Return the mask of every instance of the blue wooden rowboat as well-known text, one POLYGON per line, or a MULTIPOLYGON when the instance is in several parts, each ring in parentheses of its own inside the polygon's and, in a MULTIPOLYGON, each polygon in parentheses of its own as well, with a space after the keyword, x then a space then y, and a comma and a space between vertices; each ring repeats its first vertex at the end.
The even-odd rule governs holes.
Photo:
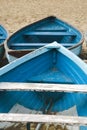
MULTIPOLYGON (((68 50, 66 48, 55 42, 51 44, 49 44, 30 53, 1 68, 0 71, 0 82, 18 82, 37 83, 41 83, 60 84, 87 84, 87 65, 80 59, 74 54, 68 50)), ((47 103, 51 101, 53 102, 52 112, 53 111, 62 111, 71 107, 74 105, 78 106, 77 107, 78 115, 85 116, 87 116, 87 107, 86 103, 87 99, 87 95, 85 94, 77 94, 67 93, 67 94, 55 92, 29 92, 16 92, 18 91, 12 92, 8 92, 4 91, 6 92, 0 92, 0 112, 7 112, 11 109, 14 104, 18 103, 28 108, 34 109, 37 110, 42 110, 44 105, 45 107, 47 103)))
MULTIPOLYGON (((87 84, 87 65, 80 59, 74 54, 70 51, 66 49, 66 48, 55 42, 51 44, 49 44, 30 53, 16 60, 5 66, 0 69, 0 82, 16 82, 39 83, 58 84, 87 84)), ((9 112, 10 109, 17 103, 27 108, 36 110, 43 111, 48 107, 50 102, 52 103, 51 111, 57 112, 65 110, 75 105, 79 116, 87 116, 87 96, 86 94, 76 93, 66 93, 66 94, 62 92, 61 93, 57 92, 47 92, 27 91, 14 91, 16 92, 10 91, 1 91, 0 94, 0 112, 9 112)), ((87 127, 81 127, 83 128, 87 128, 87 127)))
POLYGON ((15 53, 21 51, 21 52, 25 52, 27 50, 33 50, 43 46, 52 42, 56 41, 62 45, 69 49, 77 55, 79 55, 81 51, 82 47, 83 40, 83 36, 77 29, 63 21, 53 16, 49 16, 51 17, 48 17, 32 24, 25 27, 19 30, 15 33, 8 39, 7 44, 8 48, 12 50, 9 51, 14 51, 15 53))
POLYGON ((4 42, 7 38, 8 34, 4 27, 1 25, 0 26, 0 62, 3 57, 5 52, 4 43, 4 42))

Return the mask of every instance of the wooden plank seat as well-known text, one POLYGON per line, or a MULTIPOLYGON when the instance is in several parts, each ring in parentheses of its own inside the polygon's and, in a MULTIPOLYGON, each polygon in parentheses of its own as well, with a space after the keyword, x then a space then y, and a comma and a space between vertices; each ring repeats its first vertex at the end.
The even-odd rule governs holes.
POLYGON ((9 91, 16 91, 14 90, 19 91, 44 91, 59 92, 76 92, 74 93, 78 92, 83 93, 87 93, 87 85, 83 85, 73 84, 55 84, 57 85, 53 84, 45 84, 41 83, 43 84, 39 83, 13 83, 5 82, 7 83, 1 82, 0 85, 0 91, 6 91, 4 90, 9 91))
MULTIPOLYGON (((31 47, 33 46, 38 47, 44 46, 50 43, 12 43, 10 46, 12 47, 23 46, 29 47, 27 46, 31 47)), ((74 45, 75 44, 77 43, 59 43, 62 45, 66 47, 70 47, 74 45)))
POLYGON ((25 33, 24 36, 69 36, 76 37, 76 34, 74 34, 70 32, 52 32, 48 31, 44 32, 43 30, 43 32, 35 31, 30 31, 32 32, 25 33))
POLYGON ((54 29, 47 29, 49 30, 43 29, 42 30, 36 29, 38 30, 33 30, 33 31, 46 32, 50 32, 48 31, 53 32, 64 32, 68 31, 66 28, 60 27, 58 28, 56 29, 58 30, 54 29))
POLYGON ((87 117, 83 117, 69 116, 64 116, 56 115, 52 115, 44 114, 46 115, 40 114, 14 114, 8 113, 10 114, 8 114, 4 113, 0 114, 0 121, 3 122, 3 121, 6 122, 31 122, 29 123, 34 122, 39 123, 37 122, 44 123, 57 123, 61 124, 76 125, 87 125, 87 117))
MULTIPOLYGON (((9 114, 5 113, 1 113, 0 116, 0 122, 28 122, 32 122, 49 123, 58 123, 62 124, 77 125, 87 125, 87 117, 83 117, 79 116, 80 117, 74 116, 66 116, 56 115, 40 114, 24 114, 8 113, 9 114)), ((28 90, 35 91, 52 91, 52 92, 56 91, 61 92, 61 91, 66 92, 76 92, 87 93, 87 85, 78 85, 78 84, 76 85, 72 84, 74 85, 69 84, 65 85, 67 84, 55 84, 57 85, 51 84, 42 84, 38 83, 40 84, 34 83, 7 83, 1 82, 0 85, 0 91, 11 91, 9 90, 13 91, 17 90, 18 91, 28 90)))

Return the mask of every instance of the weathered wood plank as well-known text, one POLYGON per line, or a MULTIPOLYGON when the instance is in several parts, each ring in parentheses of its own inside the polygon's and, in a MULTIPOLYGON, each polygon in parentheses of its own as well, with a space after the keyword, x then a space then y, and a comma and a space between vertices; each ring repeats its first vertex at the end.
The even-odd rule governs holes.
MULTIPOLYGON (((39 47, 47 45, 45 44, 50 44, 48 43, 12 43, 11 46, 12 47, 25 46, 29 47, 28 46, 30 47, 34 46, 35 47, 39 47)), ((61 43, 61 45, 69 47, 67 46, 73 46, 75 44, 69 43, 61 43)))
POLYGON ((34 83, 6 83, 2 82, 1 84, 0 82, 0 91, 6 90, 11 91, 16 91, 14 90, 20 91, 18 90, 23 91, 21 90, 26 91, 50 91, 55 92, 53 91, 62 92, 76 92, 87 93, 87 85, 78 85, 64 84, 48 84, 34 83))
POLYGON ((24 34, 24 36, 37 35, 42 35, 43 36, 47 35, 50 36, 48 35, 55 36, 71 36, 76 37, 76 34, 69 32, 49 32, 51 31, 45 32, 33 31, 31 32, 27 32, 29 33, 24 34))
POLYGON ((78 125, 87 125, 87 117, 81 117, 71 116, 67 116, 53 115, 48 115, 34 114, 14 114, 8 113, 10 114, 6 114, 2 113, 4 114, 0 114, 0 121, 3 122, 1 121, 8 122, 33 122, 48 123, 58 123, 63 124, 78 125))

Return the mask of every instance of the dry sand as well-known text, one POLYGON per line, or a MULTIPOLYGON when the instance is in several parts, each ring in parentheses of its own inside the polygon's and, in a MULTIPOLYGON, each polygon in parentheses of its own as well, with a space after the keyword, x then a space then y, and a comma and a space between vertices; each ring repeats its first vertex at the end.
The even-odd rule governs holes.
MULTIPOLYGON (((48 16, 53 15, 67 22, 76 27, 80 30, 81 30, 83 34, 87 31, 87 0, 0 0, 0 24, 4 25, 4 26, 8 31, 9 35, 10 35, 22 27, 29 24, 48 16)), ((87 53, 86 52, 87 48, 86 50, 85 42, 83 48, 84 46, 83 52, 87 53)))
POLYGON ((15 32, 15 31, 28 24, 33 23, 33 22, 48 16, 53 15, 54 15, 63 20, 70 23, 71 24, 80 29, 83 33, 87 31, 87 0, 53 0, 0 0, 0 24, 3 24, 6 28, 10 34, 15 32))

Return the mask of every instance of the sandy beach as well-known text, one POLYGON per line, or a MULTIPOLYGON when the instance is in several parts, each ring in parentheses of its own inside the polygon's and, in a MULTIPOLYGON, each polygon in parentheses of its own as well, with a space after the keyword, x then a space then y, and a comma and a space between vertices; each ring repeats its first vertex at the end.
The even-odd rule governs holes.
POLYGON ((84 1, 83 3, 83 0, 71 0, 73 1, 67 0, 0 0, 0 24, 4 25, 7 30, 8 30, 9 34, 10 35, 22 27, 29 24, 48 16, 53 15, 67 22, 81 30, 83 33, 87 31, 87 13, 86 15, 87 9, 87 1, 85 0, 84 1))

